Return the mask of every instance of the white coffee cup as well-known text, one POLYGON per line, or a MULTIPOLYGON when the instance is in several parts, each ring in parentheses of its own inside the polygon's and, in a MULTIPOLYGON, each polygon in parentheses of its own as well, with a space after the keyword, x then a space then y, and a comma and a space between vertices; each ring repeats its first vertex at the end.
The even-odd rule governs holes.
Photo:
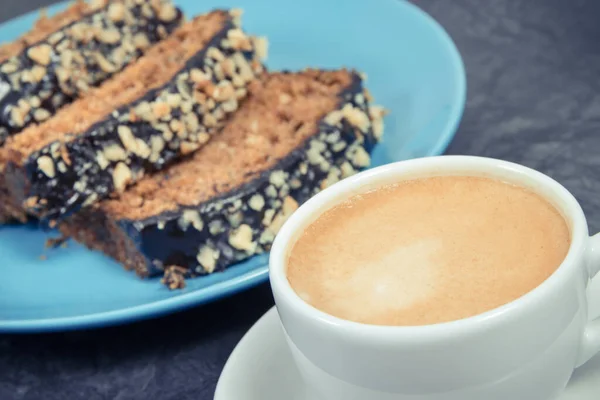
POLYGON ((587 286, 600 269, 600 235, 589 237, 586 219, 578 202, 562 185, 545 175, 520 165, 493 159, 463 156, 442 156, 400 162, 369 170, 335 184, 310 200, 297 210, 281 229, 271 250, 270 263, 270 279, 275 300, 288 343, 298 367, 314 398, 330 400, 549 400, 559 395, 566 385, 574 369, 587 361, 600 350, 600 319, 592 321, 588 318, 587 286), (538 287, 520 298, 501 307, 473 317, 446 323, 413 327, 368 325, 344 320, 325 313, 304 302, 293 290, 286 277, 287 254, 303 230, 323 212, 353 195, 388 184, 414 178, 444 175, 481 176, 496 178, 529 188, 543 196, 559 209, 570 226, 571 244, 567 256, 558 269, 538 287))

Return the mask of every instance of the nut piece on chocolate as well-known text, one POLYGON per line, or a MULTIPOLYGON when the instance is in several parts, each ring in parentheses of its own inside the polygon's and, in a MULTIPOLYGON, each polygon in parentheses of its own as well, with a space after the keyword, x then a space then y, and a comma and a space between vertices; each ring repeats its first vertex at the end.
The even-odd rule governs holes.
POLYGON ((183 14, 168 0, 157 0, 150 2, 141 2, 133 0, 117 0, 110 2, 102 0, 88 3, 79 2, 53 17, 40 19, 30 31, 13 42, 0 46, 0 146, 9 136, 19 132, 29 125, 47 120, 61 107, 88 92, 90 88, 98 85, 136 60, 152 45, 163 39, 179 25, 183 14))
POLYGON ((48 220, 58 220, 103 198, 120 193, 147 174, 164 168, 176 159, 187 156, 202 147, 219 131, 230 114, 236 111, 247 93, 247 87, 264 69, 260 59, 266 55, 266 43, 264 39, 248 36, 238 26, 239 14, 218 10, 195 18, 178 29, 166 39, 149 50, 144 56, 85 97, 60 110, 53 119, 29 128, 11 138, 0 152, 0 168, 4 168, 4 178, 0 177, 0 216, 22 218, 29 214, 48 220))
POLYGON ((165 282, 172 282, 173 270, 166 268, 177 264, 179 273, 188 277, 213 273, 249 257, 269 250, 275 236, 285 221, 302 203, 321 190, 369 165, 371 149, 383 133, 383 108, 369 104, 368 96, 357 73, 345 70, 330 71, 306 70, 298 73, 271 73, 250 84, 248 97, 228 120, 221 133, 190 157, 159 172, 147 176, 115 199, 109 199, 73 215, 61 225, 62 232, 94 249, 104 252, 141 276, 165 275, 165 282))

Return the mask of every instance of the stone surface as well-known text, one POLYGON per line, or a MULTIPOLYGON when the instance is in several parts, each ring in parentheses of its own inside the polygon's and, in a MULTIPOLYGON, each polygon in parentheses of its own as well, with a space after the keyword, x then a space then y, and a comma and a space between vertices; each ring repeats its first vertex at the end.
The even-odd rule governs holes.
MULTIPOLYGON (((414 0, 417 4, 435 17, 452 35, 464 58, 468 77, 468 102, 463 122, 447 153, 491 156, 519 162, 538 169, 556 178, 571 190, 580 201, 589 218, 591 231, 600 230, 600 114, 600 26, 597 22, 600 11, 600 3, 593 0, 503 0, 491 1, 469 0, 414 0)), ((253 322, 273 304, 268 284, 216 303, 152 321, 88 332, 24 336, 0 336, 0 399, 38 400, 73 399, 156 399, 207 400, 212 399, 218 376, 231 350, 253 322)), ((2 5, 1 20, 51 1, 47 0, 26 0, 2 5)))

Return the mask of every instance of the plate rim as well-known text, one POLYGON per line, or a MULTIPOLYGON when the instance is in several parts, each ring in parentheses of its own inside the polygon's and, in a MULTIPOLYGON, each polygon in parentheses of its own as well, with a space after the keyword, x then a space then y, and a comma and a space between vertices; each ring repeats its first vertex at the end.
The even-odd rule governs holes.
MULTIPOLYGON (((162 316, 205 304, 256 286, 268 280, 268 262, 242 275, 182 294, 178 296, 158 300, 139 305, 114 310, 74 316, 55 318, 8 320, 0 320, 0 333, 38 333, 89 329, 119 325, 162 316)), ((456 134, 465 109, 467 87, 465 66, 458 48, 447 31, 429 14, 417 6, 405 0, 377 0, 414 14, 432 29, 448 50, 454 68, 457 87, 451 107, 448 112, 449 117, 434 146, 423 157, 439 155, 445 151, 456 134)), ((0 27, 20 23, 38 14, 43 7, 0 23, 0 27)), ((65 6, 66 2, 61 2, 45 9, 55 11, 65 6)))

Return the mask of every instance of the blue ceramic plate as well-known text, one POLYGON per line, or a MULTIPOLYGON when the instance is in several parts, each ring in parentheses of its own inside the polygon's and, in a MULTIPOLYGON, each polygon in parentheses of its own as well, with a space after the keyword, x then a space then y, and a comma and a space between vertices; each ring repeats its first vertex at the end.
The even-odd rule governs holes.
MULTIPOLYGON (((466 87, 464 67, 456 47, 443 29, 427 15, 411 4, 400 0, 207 0, 203 1, 179 0, 178 4, 187 15, 194 15, 218 7, 240 7, 244 9, 244 27, 249 32, 268 36, 270 43, 269 69, 301 69, 307 66, 327 68, 354 67, 367 73, 369 88, 378 102, 389 109, 384 140, 375 150, 373 160, 375 166, 399 160, 442 153, 453 136, 464 108, 466 87)), ((70 241, 66 249, 44 250, 44 242, 53 233, 45 233, 32 226, 0 226, 0 332, 32 332, 88 328, 129 322, 173 312, 211 301, 250 287, 266 280, 268 275, 267 256, 259 256, 232 267, 225 272, 189 281, 185 290, 171 292, 161 285, 158 279, 142 281, 102 254, 92 252, 70 241)), ((31 26, 37 15, 31 14, 0 25, 0 41, 12 40, 31 26)))

